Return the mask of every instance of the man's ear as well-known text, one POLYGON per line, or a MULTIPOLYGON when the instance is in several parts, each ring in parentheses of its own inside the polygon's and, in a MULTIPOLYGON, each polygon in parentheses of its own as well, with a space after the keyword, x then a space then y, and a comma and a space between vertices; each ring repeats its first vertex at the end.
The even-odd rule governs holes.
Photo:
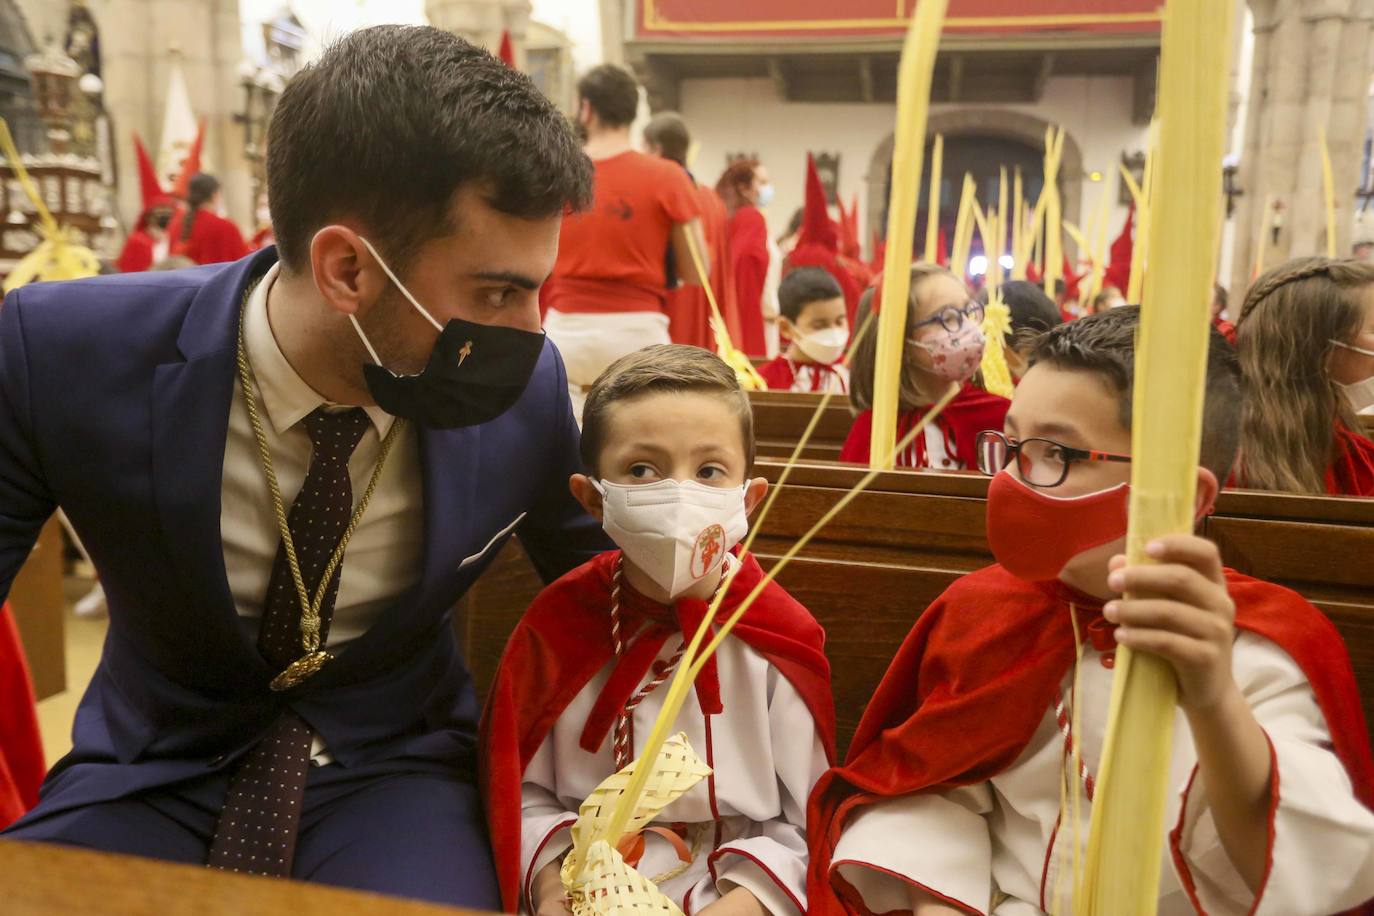
POLYGON ((776 319, 779 333, 782 338, 789 341, 795 341, 799 335, 795 326, 791 320, 784 316, 780 315, 776 319))
POLYGON ((602 522, 604 517, 603 497, 592 482, 591 478, 583 474, 575 474, 570 477, 569 484, 570 492, 587 513, 602 522))
POLYGON ((335 224, 320 229, 311 240, 310 250, 311 270, 316 287, 329 305, 342 314, 359 315, 380 298, 388 279, 355 230, 335 224))
POLYGON ((1207 468, 1199 467, 1197 473, 1197 483, 1195 501, 1195 523, 1201 522, 1204 518, 1212 513, 1221 488, 1215 474, 1207 468))
POLYGON ((751 515, 762 502, 768 490, 768 481, 762 477, 752 478, 746 485, 745 500, 746 515, 751 515))

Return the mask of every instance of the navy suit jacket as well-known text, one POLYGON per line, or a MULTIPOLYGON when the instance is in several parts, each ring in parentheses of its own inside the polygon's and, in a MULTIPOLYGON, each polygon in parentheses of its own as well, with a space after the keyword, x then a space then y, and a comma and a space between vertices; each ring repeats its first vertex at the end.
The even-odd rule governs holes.
POLYGON ((451 624, 450 610, 512 533, 518 533, 542 575, 555 577, 608 546, 600 530, 568 494, 567 478, 579 469, 577 428, 570 409, 563 364, 547 342, 526 392, 511 410, 483 426, 443 431, 420 430, 425 529, 421 580, 317 675, 285 695, 268 689, 274 675, 238 616, 227 584, 220 533, 221 479, 230 403, 236 382, 235 351, 238 315, 251 280, 264 274, 277 255, 270 248, 237 262, 175 272, 130 274, 24 287, 9 294, 0 310, 0 601, 55 506, 64 509, 91 554, 108 598, 110 624, 100 663, 75 719, 73 751, 50 772, 41 809, 47 812, 107 800, 226 767, 258 739, 288 704, 317 730, 338 762, 347 767, 406 758, 461 767, 472 765, 478 708, 451 624))

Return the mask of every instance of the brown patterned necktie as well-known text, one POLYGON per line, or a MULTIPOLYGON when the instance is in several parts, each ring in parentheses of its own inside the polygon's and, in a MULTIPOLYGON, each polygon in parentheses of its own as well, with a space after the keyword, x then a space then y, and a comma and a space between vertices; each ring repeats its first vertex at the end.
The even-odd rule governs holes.
MULTIPOLYGON (((208 865, 234 871, 286 877, 290 876, 314 733, 301 718, 288 708, 259 742, 248 753, 231 776, 226 799, 209 849, 208 865)), ((362 407, 332 412, 321 406, 303 420, 314 447, 307 474, 287 517, 306 591, 313 597, 330 557, 346 529, 353 511, 353 498, 347 463, 371 421, 362 407)), ((279 546, 269 584, 258 639, 258 647, 274 671, 279 671, 304 654, 300 631, 301 609, 283 544, 279 546)), ((341 563, 329 584, 320 608, 320 644, 326 641, 339 585, 341 563)))

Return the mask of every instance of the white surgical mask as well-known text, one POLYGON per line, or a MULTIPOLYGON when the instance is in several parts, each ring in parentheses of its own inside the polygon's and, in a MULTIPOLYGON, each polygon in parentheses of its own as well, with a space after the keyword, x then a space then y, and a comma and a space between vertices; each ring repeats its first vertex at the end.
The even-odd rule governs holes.
MULTIPOLYGON (((1360 413, 1374 406, 1374 375, 1361 381, 1341 386, 1355 413, 1360 413)), ((1335 345, 1366 356, 1374 357, 1374 351, 1358 347, 1334 339, 1329 342, 1335 345)))
POLYGON ((727 554, 748 532, 744 487, 722 489, 691 481, 667 479, 650 484, 630 485, 601 481, 593 483, 603 498, 603 528, 622 550, 625 557, 674 599, 721 568, 727 554))
POLYGON ((797 345, 802 352, 811 359, 823 365, 832 365, 843 356, 849 337, 847 328, 833 327, 827 329, 800 336, 796 340, 797 345))
POLYGON ((774 187, 770 184, 764 184, 758 190, 758 199, 757 206, 761 208, 765 208, 769 206, 774 198, 774 187))

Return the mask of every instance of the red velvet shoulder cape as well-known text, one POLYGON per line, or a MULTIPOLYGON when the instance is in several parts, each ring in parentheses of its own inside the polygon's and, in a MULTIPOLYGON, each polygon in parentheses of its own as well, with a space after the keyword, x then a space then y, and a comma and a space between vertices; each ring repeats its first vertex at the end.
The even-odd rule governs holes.
POLYGON ((1338 423, 1336 428, 1337 456, 1326 475, 1326 489, 1329 494, 1359 497, 1374 497, 1374 441, 1338 423))
MULTIPOLYGON (((621 552, 612 550, 579 567, 544 589, 528 610, 508 642, 488 698, 481 725, 481 774, 493 849, 505 908, 513 913, 519 905, 520 873, 521 782, 524 770, 566 707, 613 657, 609 615, 612 575, 621 552)), ((824 632, 809 612, 775 583, 768 584, 732 632, 786 676, 807 705, 830 758, 834 760, 835 722, 828 661, 824 653, 824 632)), ((762 569, 752 555, 747 555, 716 618, 723 621, 763 578, 762 569)), ((704 601, 678 601, 679 616, 685 616, 683 605, 699 617, 706 607, 704 601)), ((705 702, 700 686, 709 669, 698 679, 698 696, 705 702)))
MULTIPOLYGON (((1001 431, 1010 402, 1007 398, 991 394, 969 382, 934 421, 941 428, 952 434, 956 454, 965 467, 971 469, 977 469, 977 454, 976 441, 978 433, 988 429, 1001 431)), ((868 465, 870 461, 872 422, 872 411, 868 410, 857 416, 839 455, 839 461, 868 465)), ((899 414, 897 442, 924 416, 928 407, 899 414)))
MULTIPOLYGON (((829 874, 833 853, 847 819, 859 808, 887 798, 984 782, 1016 762, 1038 727, 1075 655, 1072 625, 1064 607, 1072 595, 1060 583, 1027 583, 994 565, 957 580, 919 619, 897 654, 861 720, 844 765, 824 774, 811 796, 808 813, 810 852, 808 895, 810 914, 838 914, 852 911, 834 887, 829 874)), ((1331 732, 1335 752, 1348 770, 1358 799, 1374 807, 1374 761, 1351 665, 1344 644, 1331 622, 1298 593, 1227 570, 1228 588, 1237 606, 1236 626, 1270 640, 1288 653, 1305 673, 1331 732)))
POLYGON ((757 208, 746 204, 738 208, 728 220, 727 229, 729 263, 734 285, 734 300, 739 328, 738 339, 733 341, 737 348, 750 357, 763 357, 766 352, 763 315, 763 297, 770 257, 767 245, 767 227, 763 216, 757 208))

